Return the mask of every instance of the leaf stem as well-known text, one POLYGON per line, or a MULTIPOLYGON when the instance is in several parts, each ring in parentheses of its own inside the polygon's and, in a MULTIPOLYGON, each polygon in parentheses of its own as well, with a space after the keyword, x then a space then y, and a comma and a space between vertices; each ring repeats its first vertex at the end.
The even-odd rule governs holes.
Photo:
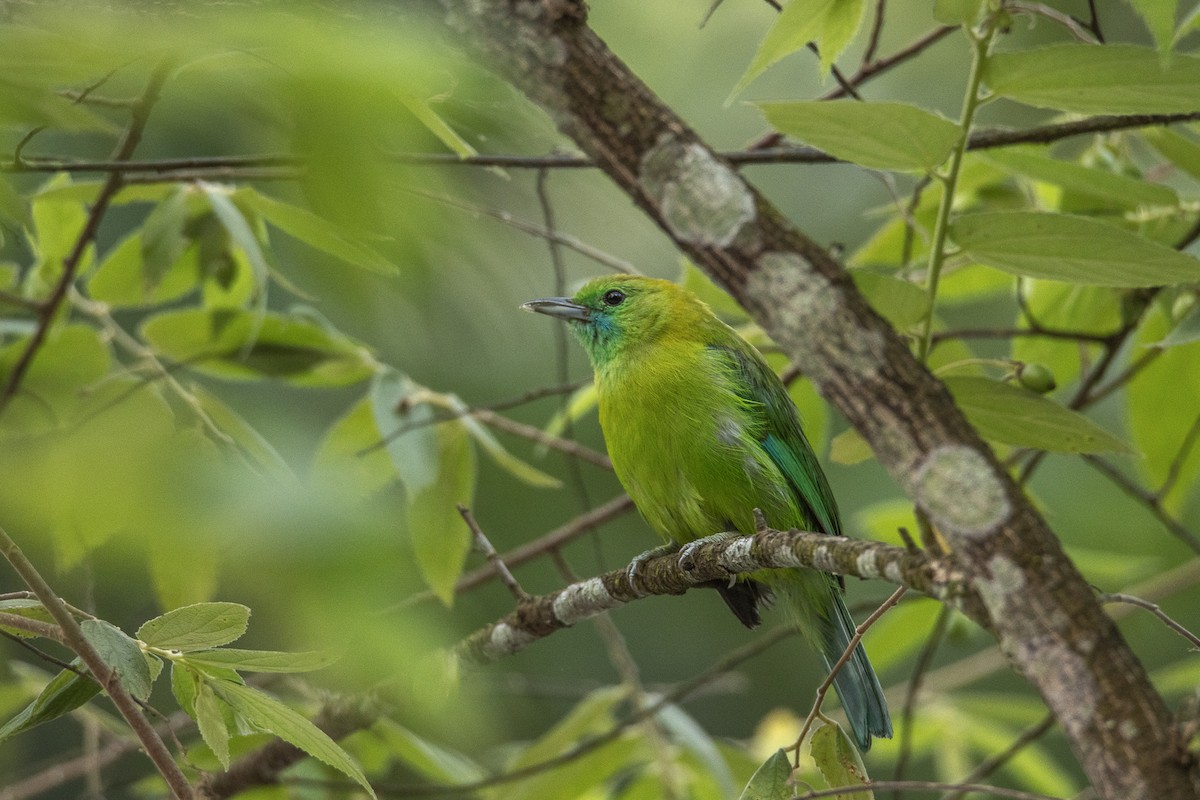
POLYGON ((947 173, 939 178, 942 184, 943 192, 939 205, 930 252, 926 286, 930 297, 930 305, 918 345, 918 361, 926 362, 932 343, 932 331, 937 291, 941 272, 945 259, 945 247, 950 217, 953 207, 956 186, 963 159, 968 147, 973 120, 980 101, 980 88, 983 71, 995 32, 995 25, 990 19, 981 33, 966 29, 973 47, 973 57, 960 119, 960 137, 952 152, 947 173))

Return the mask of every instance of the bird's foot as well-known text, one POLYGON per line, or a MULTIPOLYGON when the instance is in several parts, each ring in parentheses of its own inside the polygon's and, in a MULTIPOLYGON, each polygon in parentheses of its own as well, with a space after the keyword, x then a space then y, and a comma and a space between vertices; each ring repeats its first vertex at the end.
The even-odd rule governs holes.
POLYGON ((644 564, 653 559, 658 557, 672 554, 678 551, 680 546, 675 542, 669 542, 669 543, 653 548, 642 553, 635 557, 631 562, 627 570, 627 577, 631 585, 636 581, 644 564))
POLYGON ((691 541, 682 547, 679 552, 679 567, 685 571, 690 571, 695 568, 694 557, 697 550, 704 545, 723 542, 741 535, 735 532, 726 531, 714 534, 691 541))

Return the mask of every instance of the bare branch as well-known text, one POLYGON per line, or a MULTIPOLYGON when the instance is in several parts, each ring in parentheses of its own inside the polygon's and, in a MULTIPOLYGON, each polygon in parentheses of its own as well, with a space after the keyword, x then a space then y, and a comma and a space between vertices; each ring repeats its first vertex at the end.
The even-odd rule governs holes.
POLYGON ((651 595, 677 595, 695 587, 729 579, 733 575, 764 569, 807 567, 838 574, 869 578, 883 578, 956 605, 975 620, 982 619, 978 599, 961 587, 961 576, 942 562, 936 562, 894 546, 809 532, 768 530, 751 537, 738 537, 703 545, 692 552, 691 569, 680 567, 678 555, 667 555, 645 561, 632 582, 626 567, 570 585, 553 593, 527 598, 508 616, 481 629, 457 645, 454 652, 463 663, 484 664, 519 652, 534 641, 608 610, 651 595))

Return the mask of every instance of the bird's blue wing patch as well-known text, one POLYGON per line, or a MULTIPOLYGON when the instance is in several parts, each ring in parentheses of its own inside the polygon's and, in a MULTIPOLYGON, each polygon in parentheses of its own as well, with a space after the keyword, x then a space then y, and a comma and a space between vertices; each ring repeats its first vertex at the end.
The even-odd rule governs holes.
POLYGON ((727 358, 738 375, 744 398, 758 407, 765 418, 763 428, 765 435, 761 442, 764 449, 792 486, 803 508, 821 532, 841 536, 841 527, 836 502, 818 460, 803 432, 798 413, 786 389, 769 367, 755 352, 745 353, 733 347, 709 345, 727 358))

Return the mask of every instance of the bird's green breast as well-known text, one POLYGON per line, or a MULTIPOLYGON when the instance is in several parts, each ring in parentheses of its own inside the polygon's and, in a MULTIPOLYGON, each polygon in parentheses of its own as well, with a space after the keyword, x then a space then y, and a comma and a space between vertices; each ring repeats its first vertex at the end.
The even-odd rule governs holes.
POLYGON ((677 341, 631 353, 597 371, 601 426, 616 473, 646 520, 663 536, 682 543, 734 527, 744 533, 754 532, 753 509, 761 508, 772 526, 787 527, 802 523, 797 505, 785 479, 761 445, 765 422, 761 409, 747 403, 736 390, 736 379, 727 362, 708 346, 692 341, 677 341))

